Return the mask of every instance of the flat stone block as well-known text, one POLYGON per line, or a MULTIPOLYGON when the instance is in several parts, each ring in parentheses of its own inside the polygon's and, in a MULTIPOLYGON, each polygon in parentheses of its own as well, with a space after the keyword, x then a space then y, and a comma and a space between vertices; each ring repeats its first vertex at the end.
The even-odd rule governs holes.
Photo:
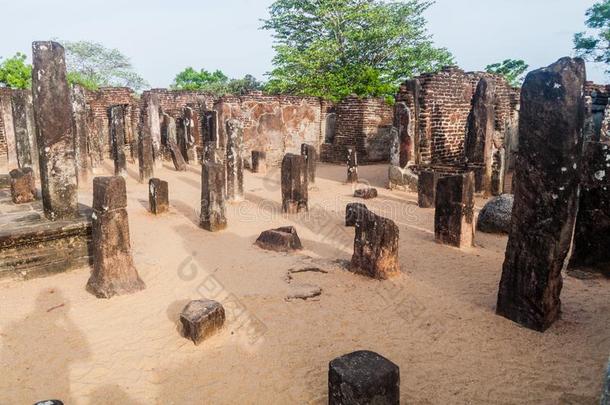
POLYGON ((31 168, 24 168, 22 169, 15 169, 10 171, 11 187, 11 195, 12 201, 16 204, 20 204, 34 201, 36 198, 36 191, 34 173, 31 168))
POLYGON ((225 311, 223 307, 219 302, 211 300, 194 300, 185 306, 180 315, 180 320, 182 324, 184 337, 191 340, 197 345, 217 331, 222 327, 225 321, 225 311))
POLYGON ((169 211, 168 183, 157 178, 153 178, 149 180, 149 205, 151 213, 156 215, 164 213, 169 211))
POLYGON ((354 197, 366 199, 372 199, 377 197, 378 193, 376 189, 374 188, 362 188, 364 189, 359 189, 355 190, 354 195, 354 197))
POLYGON ((302 245, 295 228, 291 226, 288 226, 262 232, 255 244, 263 249, 282 252, 290 252, 302 249, 302 245))

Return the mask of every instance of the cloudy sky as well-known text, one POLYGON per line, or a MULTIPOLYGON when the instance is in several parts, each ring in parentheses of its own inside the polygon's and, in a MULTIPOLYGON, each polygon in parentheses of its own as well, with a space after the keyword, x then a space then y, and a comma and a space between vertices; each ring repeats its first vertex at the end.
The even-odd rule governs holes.
MULTIPOLYGON (((166 87, 171 83, 176 73, 188 66, 210 70, 221 69, 234 78, 249 73, 261 78, 270 69, 273 52, 270 34, 259 29, 261 19, 266 17, 270 0, 0 0, 0 10, 3 17, 0 26, 0 56, 10 56, 19 51, 30 53, 31 41, 51 38, 98 41, 109 47, 116 47, 130 57, 136 70, 154 87, 166 87)), ((508 58, 522 58, 533 68, 548 65, 563 56, 572 55, 572 35, 584 28, 584 13, 597 0, 438 0, 427 12, 429 27, 437 45, 447 47, 454 55, 459 65, 466 70, 482 70, 486 65, 508 58)), ((588 65, 589 80, 608 82, 601 66, 588 65)))

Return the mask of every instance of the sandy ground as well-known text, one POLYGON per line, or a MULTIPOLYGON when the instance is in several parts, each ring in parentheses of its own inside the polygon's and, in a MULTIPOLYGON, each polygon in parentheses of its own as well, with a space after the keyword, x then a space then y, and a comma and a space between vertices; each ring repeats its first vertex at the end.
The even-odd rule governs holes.
MULTIPOLYGON (((359 349, 375 350, 400 366, 402 404, 595 404, 599 399, 603 370, 610 352, 610 280, 565 278, 562 319, 544 334, 533 332, 493 314, 507 237, 477 233, 475 249, 459 250, 433 242, 433 210, 418 209, 415 194, 385 190, 386 166, 360 167, 360 176, 379 188, 380 198, 366 202, 371 210, 394 219, 400 227, 401 276, 382 283, 346 272, 341 263, 351 257, 354 230, 343 226, 345 204, 353 200, 351 186, 343 184, 345 167, 320 165, 316 188, 310 192, 310 214, 283 216, 280 212, 279 170, 273 170, 266 176, 246 173, 246 201, 229 206, 229 229, 213 234, 197 227, 200 186, 200 168, 179 174, 166 165, 156 175, 170 182, 171 213, 156 218, 147 212, 147 185, 136 183, 137 167, 130 166, 128 182, 129 216, 134 260, 148 289, 132 295, 100 301, 84 290, 90 272, 87 268, 42 279, 0 282, 0 404, 27 404, 40 399, 59 398, 70 404, 173 404, 195 403, 218 404, 326 404, 328 362, 337 356, 359 349), (223 301, 229 320, 223 330, 198 347, 180 336, 177 326, 178 314, 188 300, 203 297, 223 301), (261 230, 295 224, 306 250, 290 255, 263 251, 252 245, 261 230), (320 286, 323 291, 318 300, 287 302, 284 298, 302 282, 320 286), (286 279, 287 270, 312 267, 328 271, 295 274, 289 284, 286 279)), ((81 190, 80 202, 91 203, 91 185, 81 190)))

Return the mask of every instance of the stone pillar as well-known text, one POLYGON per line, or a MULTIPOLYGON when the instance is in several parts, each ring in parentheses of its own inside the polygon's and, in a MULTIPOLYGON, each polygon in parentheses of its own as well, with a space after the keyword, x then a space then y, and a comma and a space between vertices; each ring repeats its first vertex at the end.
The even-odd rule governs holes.
POLYGON ((215 232, 225 229, 227 225, 225 202, 226 197, 225 170, 224 164, 205 161, 202 166, 202 188, 201 203, 200 226, 208 231, 215 232))
POLYGON ((112 145, 112 152, 114 163, 114 171, 115 175, 119 175, 125 177, 127 177, 125 147, 125 109, 123 105, 118 105, 108 108, 108 114, 110 125, 110 133, 112 145))
POLYGON ((168 183, 157 178, 151 178, 149 182, 149 207, 152 214, 158 215, 169 211, 169 202, 168 187, 168 183))
POLYGON ((292 154, 286 154, 282 160, 281 171, 282 210, 286 213, 297 213, 301 211, 308 211, 308 177, 305 159, 301 156, 292 154))
POLYGON ((165 137, 165 141, 164 146, 168 146, 170 142, 177 143, 177 131, 175 119, 164 112, 163 117, 163 126, 166 132, 165 137))
POLYGON ((32 168, 28 167, 21 169, 14 169, 10 171, 9 176, 10 174, 11 195, 13 203, 20 204, 34 201, 36 197, 36 191, 34 174, 32 168))
POLYGON ((87 120, 88 116, 87 106, 85 92, 84 88, 79 85, 73 85, 71 90, 72 105, 75 127, 74 140, 75 156, 77 169, 77 173, 79 184, 84 184, 89 181, 91 174, 91 163, 89 149, 89 137, 88 124, 87 120))
POLYGON ((19 168, 24 168, 28 167, 33 168, 35 172, 38 171, 38 157, 34 119, 31 90, 12 90, 12 103, 13 119, 16 147, 17 160, 19 168))
POLYGON ((394 109, 394 121, 393 126, 395 130, 397 147, 393 154, 392 163, 394 165, 400 166, 402 168, 406 167, 413 159, 414 151, 414 144, 412 131, 411 114, 410 110, 405 102, 398 102, 394 109))
POLYGON ((189 107, 185 107, 183 111, 183 119, 182 123, 184 127, 185 148, 186 154, 186 159, 189 164, 193 164, 197 162, 197 150, 196 152, 197 140, 199 139, 198 120, 197 116, 193 109, 189 107))
POLYGON ((218 115, 217 111, 213 110, 208 110, 204 112, 202 122, 202 138, 203 142, 214 142, 218 143, 218 115))
POLYGON ((419 173, 418 178, 418 206, 421 208, 430 208, 435 207, 437 182, 440 177, 439 173, 429 170, 424 170, 419 173))
POLYGON ((145 289, 145 285, 139 276, 132 259, 130 241, 128 216, 126 208, 127 202, 125 179, 119 175, 110 177, 97 177, 93 179, 92 249, 93 257, 93 270, 87 284, 87 290, 99 298, 110 298, 116 295, 128 294, 145 289))
POLYGON ((358 222, 362 221, 364 215, 368 215, 368 209, 365 204, 359 203, 347 203, 346 208, 345 227, 355 227, 358 222))
POLYGON ((459 175, 442 177, 437 179, 437 184, 435 200, 435 238, 437 242, 460 248, 473 246, 475 230, 474 211, 474 198, 475 184, 474 175, 471 171, 467 173, 459 175))
POLYGON ((316 169, 318 158, 316 149, 313 145, 303 144, 301 146, 301 154, 305 159, 307 167, 308 179, 309 185, 312 186, 315 182, 316 173, 316 169))
POLYGON ((610 166, 610 145, 599 142, 586 142, 584 150, 584 155, 582 161, 580 196, 570 267, 584 267, 596 269, 610 278, 610 166))
POLYGON ((0 92, 0 121, 2 121, 4 125, 4 133, 7 149, 7 160, 8 166, 10 169, 19 167, 16 148, 16 141, 14 128, 12 103, 11 96, 12 89, 1 89, 6 91, 0 92))
POLYGON ((92 116, 91 121, 92 125, 90 133, 90 153, 91 153, 93 173, 99 172, 103 164, 105 155, 105 146, 107 139, 105 132, 105 126, 108 120, 97 116, 92 116))
POLYGON ((358 169, 357 152, 355 147, 349 147, 347 150, 347 183, 354 183, 358 182, 358 169))
POLYGON ((170 141, 168 146, 171 154, 172 161, 176 171, 188 171, 188 167, 185 161, 178 145, 170 141))
POLYGON ((149 130, 153 146, 153 154, 156 168, 161 168, 162 166, 161 139, 161 129, 159 112, 160 108, 158 96, 150 93, 145 98, 145 112, 146 118, 144 124, 149 130))
POLYGON ((369 351, 358 351, 334 359, 329 363, 328 384, 329 405, 364 404, 377 404, 398 405, 400 401, 400 373, 397 365, 379 354, 369 351))
POLYGON ((77 184, 76 166, 74 150, 74 129, 70 97, 70 92, 66 77, 64 50, 60 44, 53 42, 33 42, 33 56, 32 87, 35 118, 36 122, 43 206, 46 217, 51 220, 56 220, 78 217, 77 184))
POLYGON ((490 79, 484 77, 479 82, 474 96, 473 105, 468 121, 468 131, 465 142, 465 155, 466 159, 469 164, 479 164, 485 167, 481 170, 476 172, 477 176, 475 180, 477 192, 484 192, 487 196, 491 194, 492 171, 493 159, 493 141, 495 129, 495 83, 490 79))
POLYGON ((266 153, 262 151, 256 151, 254 150, 250 153, 252 153, 252 172, 255 173, 266 174, 267 169, 266 162, 266 153))
POLYGON ((350 265, 350 271, 377 279, 387 279, 400 273, 398 253, 399 229, 392 220, 379 216, 370 211, 363 211, 357 212, 362 208, 356 208, 356 214, 360 213, 360 218, 356 219, 355 226, 356 230, 354 242, 354 250, 350 265))
POLYGON ((226 122, 227 145, 226 152, 226 164, 227 176, 226 180, 227 188, 227 199, 230 201, 241 201, 244 197, 243 172, 243 159, 242 155, 243 135, 241 125, 239 121, 235 119, 231 119, 226 122))
POLYGON ((519 162, 516 169, 515 196, 512 226, 508 242, 498 296, 497 313, 531 329, 544 332, 559 317, 561 308, 560 295, 562 284, 561 272, 571 244, 577 208, 577 199, 584 118, 583 94, 586 77, 584 62, 580 59, 563 58, 551 66, 529 73, 522 88, 519 139, 519 162))
POLYGON ((142 183, 154 177, 154 155, 152 138, 147 127, 141 129, 138 139, 138 152, 139 174, 139 181, 142 183))
POLYGON ((610 405, 610 361, 609 359, 608 365, 605 372, 602 390, 602 393, 600 405, 610 405))
POLYGON ((492 165, 491 173, 492 172, 490 187, 490 194, 494 196, 498 196, 504 193, 504 184, 506 173, 506 161, 505 148, 501 147, 493 152, 492 165))

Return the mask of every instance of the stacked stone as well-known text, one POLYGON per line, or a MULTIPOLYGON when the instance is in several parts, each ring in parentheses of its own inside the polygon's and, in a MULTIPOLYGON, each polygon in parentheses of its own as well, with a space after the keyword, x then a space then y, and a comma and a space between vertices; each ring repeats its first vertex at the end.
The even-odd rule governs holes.
POLYGON ((70 92, 66 76, 64 49, 60 44, 53 42, 33 42, 33 60, 32 83, 33 99, 37 131, 37 141, 39 156, 43 206, 46 217, 51 220, 74 218, 78 215, 77 186, 76 164, 74 150, 74 129, 70 99, 70 92))
POLYGON ((115 295, 129 294, 144 289, 145 285, 139 276, 132 259, 130 241, 128 216, 126 208, 127 202, 125 179, 119 175, 111 177, 95 177, 93 183, 92 247, 93 259, 93 270, 87 285, 87 290, 99 298, 110 298, 115 295))
POLYGON ((437 184, 435 200, 435 238, 437 242, 460 248, 473 246, 475 229, 474 216, 474 196, 475 184, 474 175, 471 171, 467 173, 459 175, 442 177, 437 180, 437 184))
POLYGON ((227 225, 225 202, 226 198, 225 169, 223 164, 208 161, 204 161, 202 168, 202 190, 201 201, 200 226, 208 231, 215 232, 225 229, 227 225))
POLYGON ((253 150, 251 153, 252 159, 251 157, 251 162, 252 172, 255 173, 265 174, 267 170, 266 163, 266 153, 262 151, 257 151, 253 150))
POLYGON ((158 215, 169 211, 169 203, 168 182, 161 180, 157 178, 151 178, 149 181, 149 207, 152 214, 158 215))
POLYGON ((114 164, 114 174, 126 177, 127 175, 127 171, 125 149, 126 122, 125 121, 125 105, 118 105, 109 108, 108 113, 110 125, 110 135, 112 143, 112 153, 114 164))
POLYGON ((515 193, 512 223, 498 296, 497 313, 533 330, 544 331, 559 317, 561 308, 560 294, 563 282, 561 272, 571 244, 576 214, 584 115, 583 94, 586 74, 584 61, 578 59, 565 58, 548 67, 529 73, 522 88, 519 130, 520 160, 516 170, 515 193))
POLYGON ((79 85, 73 85, 71 91, 74 122, 75 126, 74 139, 75 156, 77 169, 77 173, 79 184, 84 184, 88 182, 91 175, 91 163, 88 144, 89 143, 88 110, 86 99, 85 89, 79 85))
POLYGON ((301 154, 305 159, 307 167, 308 179, 309 185, 311 186, 315 184, 316 170, 317 162, 318 158, 316 149, 313 145, 303 144, 301 146, 301 154))
POLYGON ((357 152, 355 147, 351 147, 347 149, 347 183, 354 183, 358 182, 358 161, 357 152))
POLYGON ((282 207, 284 213, 297 213, 303 211, 308 211, 308 179, 307 168, 305 160, 302 156, 291 154, 286 154, 282 160, 281 173, 282 207))
POLYGON ((226 151, 226 173, 227 199, 230 201, 238 201, 243 200, 244 196, 243 171, 243 161, 242 152, 243 134, 240 122, 234 119, 229 119, 226 123, 227 144, 226 151))

